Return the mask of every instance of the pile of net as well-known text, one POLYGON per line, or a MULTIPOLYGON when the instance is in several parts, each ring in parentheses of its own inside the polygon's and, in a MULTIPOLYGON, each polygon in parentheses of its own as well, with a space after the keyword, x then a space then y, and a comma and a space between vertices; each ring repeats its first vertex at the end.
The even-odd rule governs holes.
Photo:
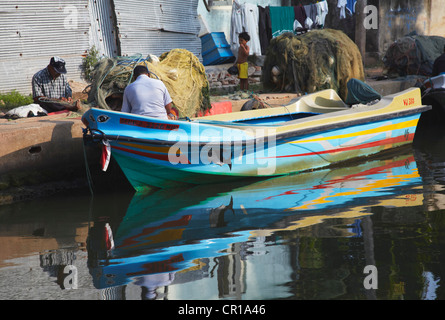
POLYGON ((431 76, 434 61, 444 52, 445 38, 437 36, 423 36, 414 34, 401 38, 392 44, 387 51, 383 60, 387 69, 387 73, 402 76, 414 75, 423 76, 431 76))
POLYGON ((88 105, 96 107, 120 111, 122 106, 123 93, 127 85, 131 83, 134 69, 138 65, 146 65, 151 74, 151 77, 161 80, 167 88, 173 101, 174 106, 179 111, 179 117, 193 117, 196 113, 207 110, 211 107, 209 93, 209 84, 205 72, 205 68, 196 56, 192 53, 183 49, 174 49, 163 54, 159 58, 149 54, 145 59, 141 56, 108 58, 101 59, 94 69, 92 76, 92 81, 88 95, 88 105))
POLYGON ((346 34, 341 31, 329 29, 313 30, 302 35, 295 35, 291 33, 286 33, 272 40, 266 54, 262 77, 262 81, 265 88, 273 91, 307 93, 312 93, 326 89, 334 89, 342 99, 346 99, 348 90, 347 83, 352 78, 364 80, 364 70, 362 56, 357 46, 346 34))

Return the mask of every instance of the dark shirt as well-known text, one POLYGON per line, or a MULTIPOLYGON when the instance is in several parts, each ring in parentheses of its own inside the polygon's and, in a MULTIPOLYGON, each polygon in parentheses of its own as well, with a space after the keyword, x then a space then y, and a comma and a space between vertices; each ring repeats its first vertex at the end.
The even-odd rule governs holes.
POLYGON ((433 67, 432 76, 434 77, 439 75, 444 72, 445 72, 445 54, 442 54, 440 57, 435 60, 433 67))
POLYGON ((265 55, 270 42, 272 38, 271 24, 269 7, 264 8, 260 6, 258 6, 259 12, 259 35, 260 39, 261 51, 262 55, 265 55))
POLYGON ((301 4, 297 6, 294 6, 295 19, 300 23, 303 28, 305 27, 305 23, 307 18, 306 12, 304 7, 301 4))

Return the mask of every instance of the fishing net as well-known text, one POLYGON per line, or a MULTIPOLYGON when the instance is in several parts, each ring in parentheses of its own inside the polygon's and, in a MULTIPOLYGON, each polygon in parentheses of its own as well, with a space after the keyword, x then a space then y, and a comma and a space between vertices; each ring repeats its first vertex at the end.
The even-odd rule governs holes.
POLYGON ((184 49, 174 49, 163 54, 159 58, 149 54, 145 59, 141 56, 106 58, 101 59, 94 69, 92 75, 92 82, 88 96, 88 105, 102 108, 120 111, 122 105, 123 93, 126 87, 132 80, 134 68, 138 65, 145 65, 151 73, 151 77, 161 80, 167 88, 180 117, 193 117, 198 111, 207 111, 210 107, 209 86, 204 67, 197 57, 190 52, 184 49))
POLYGON ((401 76, 413 75, 426 76, 430 76, 432 72, 434 61, 443 53, 445 42, 445 38, 437 36, 431 36, 411 35, 399 39, 391 45, 387 51, 383 60, 387 69, 387 74, 395 74, 401 76))
POLYGON ((335 89, 342 99, 346 99, 348 90, 347 85, 348 81, 353 78, 364 81, 364 68, 361 54, 355 43, 345 34, 341 31, 329 29, 313 30, 300 36, 292 33, 286 33, 272 40, 266 54, 262 77, 262 81, 265 88, 274 91, 305 93, 311 93, 326 89, 335 89))

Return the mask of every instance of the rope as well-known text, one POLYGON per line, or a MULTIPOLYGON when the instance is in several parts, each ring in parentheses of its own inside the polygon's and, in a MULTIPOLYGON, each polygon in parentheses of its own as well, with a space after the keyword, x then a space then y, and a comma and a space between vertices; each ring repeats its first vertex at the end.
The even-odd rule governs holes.
MULTIPOLYGON (((84 161, 85 163, 86 173, 89 189, 92 197, 94 197, 93 186, 93 182, 91 174, 88 163, 87 155, 85 147, 85 143, 84 141, 83 146, 84 161)), ((86 131, 86 129, 84 132, 85 135, 86 131)))

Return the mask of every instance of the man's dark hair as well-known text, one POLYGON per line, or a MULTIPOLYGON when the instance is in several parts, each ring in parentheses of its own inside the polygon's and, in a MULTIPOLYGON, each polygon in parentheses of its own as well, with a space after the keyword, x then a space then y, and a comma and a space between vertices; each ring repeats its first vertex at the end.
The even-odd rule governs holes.
POLYGON ((247 41, 247 42, 250 41, 250 37, 248 33, 247 32, 243 32, 239 34, 239 38, 241 38, 247 41))
POLYGON ((134 68, 133 75, 134 79, 137 79, 140 75, 145 74, 145 75, 149 75, 149 71, 147 67, 142 65, 139 65, 134 68))

